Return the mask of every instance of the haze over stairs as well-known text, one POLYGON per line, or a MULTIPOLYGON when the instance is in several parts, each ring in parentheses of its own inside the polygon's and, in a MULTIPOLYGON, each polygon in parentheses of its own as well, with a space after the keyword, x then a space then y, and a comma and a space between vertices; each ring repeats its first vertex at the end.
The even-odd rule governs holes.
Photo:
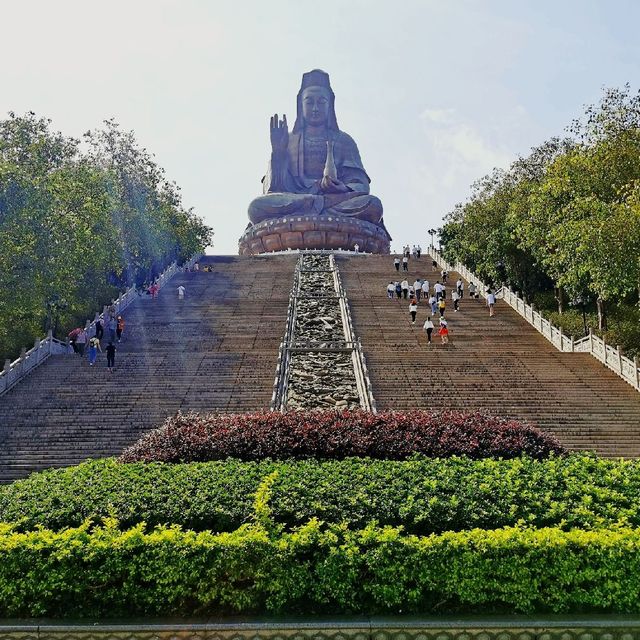
MULTIPOLYGON (((450 297, 451 285, 459 276, 454 273, 449 276, 446 317, 449 321, 450 345, 442 345, 438 336, 434 334, 434 344, 429 348, 422 326, 427 316, 427 305, 420 303, 416 324, 411 326, 407 300, 391 301, 386 298, 386 287, 390 281, 403 280, 403 274, 395 271, 392 256, 355 256, 337 258, 351 308, 355 331, 362 341, 378 410, 445 408, 482 411, 523 420, 556 434, 562 443, 574 449, 593 449, 606 456, 640 456, 640 394, 588 354, 561 353, 505 303, 498 301, 496 317, 490 319, 484 299, 472 300, 468 298, 468 284, 458 313, 454 312, 450 297)), ((441 274, 433 271, 431 257, 410 258, 408 279, 412 284, 416 277, 429 280, 432 286, 441 274)))
POLYGON ((269 408, 279 345, 285 328, 289 292, 297 256, 241 257, 208 256, 202 259, 200 266, 211 265, 214 271, 178 274, 163 289, 156 300, 144 295, 124 311, 126 325, 123 342, 118 347, 115 373, 108 374, 105 354, 99 354, 96 366, 89 368, 86 357, 72 356, 53 356, 0 399, 0 480, 13 479, 45 467, 75 464, 87 458, 117 455, 144 432, 161 424, 165 417, 186 410, 236 412, 269 408), (186 299, 178 301, 177 288, 181 283, 186 289, 186 299))

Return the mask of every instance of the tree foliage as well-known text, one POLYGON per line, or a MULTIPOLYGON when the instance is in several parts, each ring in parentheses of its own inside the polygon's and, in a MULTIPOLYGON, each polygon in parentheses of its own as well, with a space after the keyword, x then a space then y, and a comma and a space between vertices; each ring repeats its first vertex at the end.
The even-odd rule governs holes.
POLYGON ((87 317, 117 294, 117 290, 152 278, 174 260, 182 261, 210 243, 212 232, 192 211, 183 207, 178 187, 165 179, 163 171, 146 150, 139 148, 132 132, 123 132, 114 121, 106 121, 102 129, 85 133, 83 142, 53 131, 49 121, 30 112, 23 116, 10 113, 8 118, 0 121, 0 358, 14 357, 22 346, 30 344, 48 328, 58 326, 61 332, 87 317))
POLYGON ((601 329, 605 328, 605 303, 636 296, 640 285, 640 92, 634 94, 628 85, 623 88, 606 90, 599 104, 586 107, 584 119, 574 121, 569 128, 571 138, 553 138, 533 150, 531 154, 514 162, 508 171, 497 171, 477 182, 470 201, 458 206, 448 217, 441 232, 447 255, 469 264, 482 276, 495 281, 504 281, 528 295, 552 285, 574 298, 589 297, 598 303, 601 329))

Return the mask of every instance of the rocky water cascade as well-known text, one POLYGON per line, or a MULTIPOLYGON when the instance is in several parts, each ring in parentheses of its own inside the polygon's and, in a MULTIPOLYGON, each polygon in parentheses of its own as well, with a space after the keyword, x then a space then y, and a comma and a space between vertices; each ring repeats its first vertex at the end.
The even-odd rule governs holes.
POLYGON ((272 404, 273 410, 318 409, 349 409, 362 408, 376 410, 360 345, 354 336, 349 310, 333 255, 303 253, 298 261, 290 301, 287 329, 281 346, 272 404))

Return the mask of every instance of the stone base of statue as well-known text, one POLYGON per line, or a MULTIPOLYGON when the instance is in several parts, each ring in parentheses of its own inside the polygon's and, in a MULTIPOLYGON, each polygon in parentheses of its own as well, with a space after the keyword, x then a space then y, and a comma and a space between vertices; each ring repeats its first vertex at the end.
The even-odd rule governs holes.
POLYGON ((239 242, 239 255, 253 255, 286 250, 322 249, 327 250, 354 250, 356 243, 359 251, 378 254, 390 254, 390 236, 384 227, 357 218, 335 215, 306 214, 273 219, 247 227, 239 242))

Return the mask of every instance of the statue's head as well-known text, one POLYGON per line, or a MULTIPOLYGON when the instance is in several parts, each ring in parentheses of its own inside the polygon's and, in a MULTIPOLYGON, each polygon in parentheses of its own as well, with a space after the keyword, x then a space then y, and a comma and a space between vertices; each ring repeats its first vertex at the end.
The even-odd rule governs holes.
POLYGON ((339 130, 335 113, 335 97, 330 85, 329 76, 326 72, 317 69, 303 74, 302 85, 297 97, 297 116, 292 132, 298 132, 302 130, 305 122, 314 125, 326 123, 328 128, 337 131, 339 130))

